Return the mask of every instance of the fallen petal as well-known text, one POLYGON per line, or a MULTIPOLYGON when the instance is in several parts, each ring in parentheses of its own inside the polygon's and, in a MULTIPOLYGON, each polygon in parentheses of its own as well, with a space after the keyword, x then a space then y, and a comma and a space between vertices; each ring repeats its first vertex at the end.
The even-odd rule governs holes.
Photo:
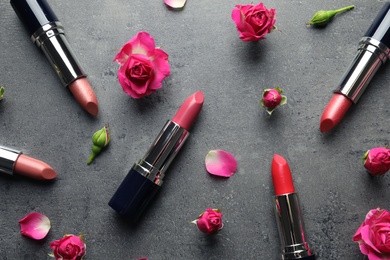
POLYGON ((183 8, 186 2, 186 0, 164 0, 165 4, 172 8, 183 8))
POLYGON ((22 235, 38 240, 43 239, 48 233, 51 227, 50 221, 47 216, 37 212, 32 212, 20 220, 19 221, 21 232, 22 235))
POLYGON ((206 155, 205 162, 206 168, 209 173, 213 175, 224 177, 229 177, 233 175, 237 169, 237 162, 234 156, 228 152, 227 152, 223 150, 212 150, 206 155))

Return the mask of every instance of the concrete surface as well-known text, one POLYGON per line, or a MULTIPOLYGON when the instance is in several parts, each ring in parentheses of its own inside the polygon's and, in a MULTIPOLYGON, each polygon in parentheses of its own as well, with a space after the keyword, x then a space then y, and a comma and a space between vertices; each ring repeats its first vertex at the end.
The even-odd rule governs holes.
POLYGON ((88 76, 100 102, 100 114, 96 119, 88 116, 64 88, 41 52, 33 45, 8 1, 0 0, 0 84, 6 86, 5 100, 0 103, 0 144, 22 149, 24 153, 47 162, 59 173, 58 179, 50 183, 37 182, 21 177, 0 177, 0 259, 49 259, 49 243, 67 233, 86 234, 87 259, 135 259, 146 257, 151 260, 168 259, 280 259, 279 240, 273 213, 273 190, 270 174, 272 155, 277 152, 288 160, 301 201, 308 240, 320 259, 363 259, 358 247, 352 240, 353 235, 370 209, 378 207, 390 209, 390 177, 371 178, 362 166, 361 158, 367 149, 389 142, 390 111, 388 106, 390 67, 380 70, 363 97, 334 131, 323 134, 319 131, 320 116, 342 74, 353 58, 358 42, 385 1, 361 0, 264 1, 266 6, 277 10, 277 30, 258 43, 247 43, 240 40, 230 16, 235 4, 247 4, 251 2, 189 0, 182 11, 172 11, 161 1, 125 1, 121 0, 69 1, 49 0, 51 6, 65 27, 68 39, 88 76), (172 117, 185 98, 198 90, 205 93, 204 108, 185 146, 168 171, 164 186, 138 225, 131 226, 108 207, 107 203, 134 162, 142 157, 167 119, 172 117), (118 65, 112 61, 120 47, 140 30, 148 31, 155 39, 156 44, 169 53, 171 76, 164 81, 162 89, 146 98, 135 100, 124 94, 116 78, 118 65), (224 149, 235 155, 239 164, 237 173, 229 179, 212 178, 205 170, 204 157, 211 149, 224 149), (33 210, 47 215, 52 223, 52 229, 45 240, 35 241, 20 235, 18 220, 33 210), (215 237, 205 237, 190 223, 207 207, 222 208, 224 215, 224 227, 215 237), (88 167, 86 161, 90 153, 92 134, 106 123, 111 123, 112 144, 88 167), (277 109, 271 118, 259 104, 262 89, 280 86, 288 98, 288 104, 277 109), (353 4, 357 7, 353 10, 340 15, 322 30, 304 25, 317 10, 343 7, 353 4))

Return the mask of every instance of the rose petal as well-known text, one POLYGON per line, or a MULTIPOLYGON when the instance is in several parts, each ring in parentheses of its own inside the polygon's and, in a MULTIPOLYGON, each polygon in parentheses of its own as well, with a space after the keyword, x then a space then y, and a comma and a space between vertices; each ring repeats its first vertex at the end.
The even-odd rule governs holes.
POLYGON ((48 233, 51 227, 50 221, 47 216, 37 212, 32 212, 20 220, 19 221, 22 235, 38 240, 43 239, 48 233))
POLYGON ((186 0, 164 0, 165 4, 172 8, 183 8, 186 2, 186 0))
POLYGON ((214 175, 223 177, 227 177, 227 178, 233 175, 237 169, 237 162, 234 156, 228 152, 227 152, 223 150, 212 150, 206 155, 205 162, 206 168, 209 173, 214 175))

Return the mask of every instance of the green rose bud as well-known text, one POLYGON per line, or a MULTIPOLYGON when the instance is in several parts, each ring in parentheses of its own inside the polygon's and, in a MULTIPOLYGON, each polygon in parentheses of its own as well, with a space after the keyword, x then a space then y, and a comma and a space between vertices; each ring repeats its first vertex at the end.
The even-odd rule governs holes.
POLYGON ((0 101, 5 97, 3 96, 5 89, 4 91, 4 87, 0 86, 0 101))
POLYGON ((340 9, 334 10, 321 10, 315 13, 313 17, 310 22, 306 23, 309 25, 312 25, 323 26, 330 22, 336 14, 344 12, 350 10, 354 8, 354 5, 350 5, 340 9))
POLYGON ((110 141, 110 137, 109 124, 106 125, 101 129, 94 133, 93 137, 92 138, 93 145, 92 148, 92 153, 88 159, 87 163, 88 165, 93 161, 97 154, 99 154, 102 150, 102 149, 106 147, 110 141))

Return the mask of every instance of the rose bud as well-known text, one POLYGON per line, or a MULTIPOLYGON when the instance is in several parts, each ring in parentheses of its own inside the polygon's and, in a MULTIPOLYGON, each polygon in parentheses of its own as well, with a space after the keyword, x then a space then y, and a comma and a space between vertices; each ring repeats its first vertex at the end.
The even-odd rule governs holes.
POLYGON ((192 223, 196 224, 199 230, 206 234, 210 235, 215 233, 219 231, 223 226, 222 219, 222 215, 223 215, 220 209, 215 209, 207 208, 205 212, 204 212, 195 220, 190 223, 192 223))
POLYGON ((367 151, 364 155, 363 158, 363 162, 364 166, 371 175, 384 175, 390 168, 390 150, 386 148, 382 147, 378 147, 367 151))
POLYGON ((344 12, 350 10, 354 8, 354 5, 351 5, 340 9, 334 10, 321 10, 315 13, 310 22, 307 23, 307 25, 310 25, 323 26, 329 23, 333 18, 336 14, 344 12))
POLYGON ((58 240, 53 241, 50 243, 50 247, 53 251, 53 255, 52 256, 57 260, 83 260, 86 253, 86 246, 82 238, 82 235, 78 236, 73 235, 69 234, 58 240))
POLYGON ((283 105, 287 103, 287 97, 284 96, 280 94, 282 94, 282 90, 280 88, 277 88, 273 89, 266 89, 263 91, 262 98, 259 103, 264 107, 265 107, 270 116, 274 110, 277 106, 283 105))
POLYGON ((353 236, 353 241, 358 242, 360 250, 363 254, 368 256, 368 259, 390 259, 390 213, 386 210, 377 208, 379 209, 373 209, 368 212, 364 221, 353 236))
POLYGON ((93 145, 92 148, 92 153, 88 159, 87 163, 88 165, 93 161, 97 154, 99 154, 102 150, 104 148, 109 144, 110 140, 110 133, 109 124, 106 125, 101 129, 94 133, 93 137, 92 138, 93 145))

